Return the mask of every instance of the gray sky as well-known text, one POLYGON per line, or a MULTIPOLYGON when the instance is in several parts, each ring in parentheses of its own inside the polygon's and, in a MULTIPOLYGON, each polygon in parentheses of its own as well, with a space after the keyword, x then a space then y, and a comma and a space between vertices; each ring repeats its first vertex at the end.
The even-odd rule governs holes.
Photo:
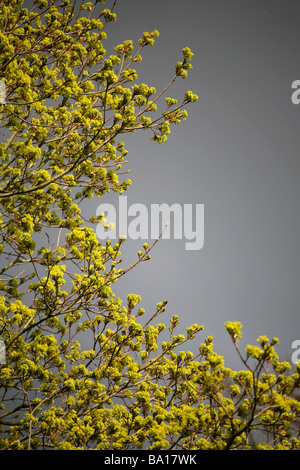
MULTIPOLYGON (((225 356, 227 366, 241 367, 228 334, 224 330, 225 321, 240 321, 243 325, 244 338, 240 345, 254 344, 259 335, 278 336, 280 341, 279 349, 282 359, 291 359, 291 343, 300 337, 299 306, 299 175, 300 107, 291 103, 291 83, 300 78, 299 54, 300 32, 299 26, 300 4, 298 0, 226 0, 188 0, 184 2, 177 0, 118 0, 116 10, 118 21, 108 25, 106 50, 113 52, 113 47, 129 38, 136 43, 144 31, 159 30, 160 35, 154 46, 145 49, 142 62, 138 69, 138 83, 144 82, 160 90, 172 77, 175 63, 182 58, 182 48, 188 45, 194 53, 193 68, 186 80, 179 79, 166 95, 180 99, 187 89, 199 94, 199 102, 188 106, 189 117, 184 123, 172 128, 172 133, 167 142, 160 145, 150 141, 151 133, 132 134, 125 139, 133 184, 127 192, 128 204, 142 203, 149 207, 154 203, 205 204, 205 243, 201 251, 185 251, 184 240, 162 240, 152 251, 151 261, 142 264, 118 282, 114 290, 126 302, 127 292, 142 295, 142 305, 151 316, 158 302, 168 298, 168 308, 159 321, 167 324, 174 313, 180 318, 180 332, 193 323, 204 325, 204 330, 198 337, 201 343, 209 334, 214 336, 215 351, 225 356)), ((122 247, 124 266, 137 259, 137 252, 145 241, 128 240, 122 247)), ((85 216, 95 215, 102 198, 89 201, 85 216)), ((118 204, 118 195, 111 194, 102 201, 118 204)), ((187 349, 197 352, 198 344, 196 339, 187 349)))
MULTIPOLYGON (((192 70, 186 80, 180 80, 167 95, 180 98, 187 89, 199 94, 199 101, 187 108, 189 116, 186 122, 173 128, 167 143, 158 145, 150 141, 145 133, 131 135, 126 141, 133 185, 127 192, 128 204, 139 202, 149 206, 153 203, 203 203, 205 207, 205 244, 201 251, 185 251, 183 240, 163 240, 152 250, 152 258, 120 281, 116 291, 124 298, 129 291, 142 295, 142 306, 150 312, 160 300, 167 298, 169 302, 165 317, 159 318, 168 325, 168 320, 174 313, 179 315, 182 329, 195 322, 205 326, 204 332, 199 335, 201 342, 209 334, 213 334, 216 352, 224 355, 228 366, 240 366, 230 339, 224 328, 225 321, 240 321, 243 325, 244 338, 241 344, 254 343, 259 335, 276 336, 280 339, 279 351, 283 359, 291 359, 291 341, 300 338, 299 305, 299 140, 300 108, 291 103, 291 83, 300 77, 298 45, 300 38, 299 22, 300 6, 298 1, 281 1, 201 0, 173 1, 120 0, 117 5, 118 23, 111 24, 108 44, 117 44, 126 39, 137 40, 145 30, 159 29, 160 36, 152 48, 145 49, 142 63, 138 68, 139 80, 160 89, 171 77, 183 47, 189 46, 194 53, 192 70)), ((143 242, 128 240, 122 251, 124 261, 131 262, 143 242)), ((109 196, 108 200, 118 202, 118 198, 109 196)), ((197 351, 197 342, 193 343, 192 351, 197 351)))

